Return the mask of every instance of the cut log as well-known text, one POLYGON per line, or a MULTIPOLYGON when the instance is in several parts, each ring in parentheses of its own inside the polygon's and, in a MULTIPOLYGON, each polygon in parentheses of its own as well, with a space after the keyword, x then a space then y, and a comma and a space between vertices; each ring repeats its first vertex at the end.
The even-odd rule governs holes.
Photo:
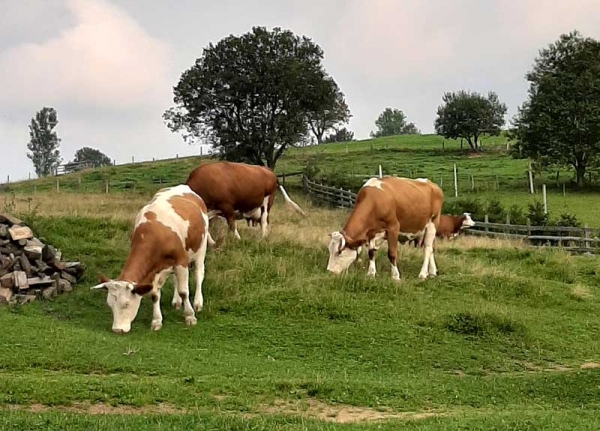
POLYGON ((13 241, 18 241, 22 239, 26 239, 25 240, 33 238, 33 234, 32 230, 28 227, 24 226, 15 225, 10 228, 9 227, 9 232, 10 236, 13 241))
POLYGON ((59 282, 59 293, 67 292, 67 293, 72 291, 73 290, 72 286, 70 282, 64 279, 60 279, 59 282))
POLYGON ((26 273, 22 271, 15 271, 14 273, 13 271, 14 283, 14 287, 19 290, 27 290, 29 287, 26 273))
POLYGON ((64 271, 72 275, 78 279, 80 279, 83 274, 85 270, 85 265, 79 262, 68 262, 64 264, 64 271))
POLYGON ((52 278, 46 276, 44 277, 37 277, 29 278, 28 277, 27 282, 30 288, 40 288, 46 286, 51 285, 53 282, 52 278))
POLYGON ((62 279, 64 279, 68 281, 72 284, 76 283, 77 281, 77 279, 73 276, 65 271, 62 271, 60 275, 62 279))
POLYGON ((53 261, 56 257, 56 249, 52 246, 47 244, 43 247, 42 252, 42 258, 44 262, 48 263, 53 261))
POLYGON ((32 276, 32 267, 29 261, 25 255, 21 255, 19 258, 20 266, 23 271, 27 274, 27 278, 32 276))
POLYGON ((0 213, 0 223, 8 224, 12 226, 13 225, 22 225, 23 221, 7 213, 0 213))
POLYGON ((7 238, 8 236, 8 226, 3 224, 0 224, 0 239, 3 238, 7 238))
POLYGON ((36 261, 42 257, 42 254, 43 246, 35 245, 29 245, 29 244, 24 247, 24 252, 27 257, 32 261, 36 261))
POLYGON ((0 287, 0 303, 4 303, 4 302, 8 303, 10 300, 13 294, 12 290, 8 288, 2 287, 0 287))
POLYGON ((56 296, 58 292, 56 291, 58 290, 56 285, 52 283, 52 285, 43 289, 42 290, 42 297, 47 300, 49 300, 56 296))
POLYGON ((0 287, 12 289, 14 286, 14 278, 13 273, 9 273, 0 277, 0 287))

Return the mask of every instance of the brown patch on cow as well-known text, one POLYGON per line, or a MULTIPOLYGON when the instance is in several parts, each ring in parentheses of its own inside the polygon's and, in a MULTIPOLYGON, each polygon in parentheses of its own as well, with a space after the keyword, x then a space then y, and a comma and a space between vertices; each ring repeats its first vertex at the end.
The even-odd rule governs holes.
POLYGON ((585 370, 590 369, 600 369, 600 363, 592 362, 586 362, 582 364, 581 364, 580 368, 585 370))
POLYGON ((148 222, 154 222, 157 220, 157 216, 155 212, 151 211, 146 211, 143 216, 147 221, 148 222))
POLYGON ((178 196, 173 196, 169 198, 168 202, 176 213, 180 217, 184 220, 189 222, 188 232, 186 237, 185 250, 197 251, 202 243, 205 230, 205 223, 202 214, 207 212, 206 206, 202 200, 196 194, 186 193, 178 196))
POLYGON ((326 422, 341 423, 376 422, 394 419, 398 420, 421 420, 433 417, 441 417, 448 413, 431 411, 425 412, 394 412, 387 409, 377 409, 366 407, 359 407, 342 404, 332 405, 313 399, 309 399, 304 402, 279 400, 275 401, 272 405, 266 406, 260 409, 264 413, 271 414, 297 416, 302 416, 311 419, 315 419, 326 422))

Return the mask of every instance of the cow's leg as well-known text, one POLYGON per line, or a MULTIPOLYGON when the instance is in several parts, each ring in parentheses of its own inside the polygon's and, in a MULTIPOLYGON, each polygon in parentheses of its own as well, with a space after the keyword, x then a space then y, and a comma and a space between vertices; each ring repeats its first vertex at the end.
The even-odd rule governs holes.
POLYGON ((179 294, 178 287, 177 276, 175 272, 173 272, 173 293, 172 306, 177 310, 181 309, 182 304, 182 300, 179 294))
POLYGON ((151 297, 153 304, 153 316, 151 324, 151 330, 157 331, 161 329, 162 325, 162 315, 160 307, 161 289, 155 286, 155 290, 151 293, 151 297))
POLYGON ((369 261, 369 265, 367 275, 370 276, 374 277, 376 274, 376 270, 375 257, 377 249, 377 248, 373 247, 372 248, 370 243, 369 246, 368 251, 369 261))
POLYGON ((399 226, 397 225, 392 228, 388 229, 386 233, 387 237, 388 249, 388 258, 390 262, 391 266, 391 275, 393 280, 400 281, 400 273, 397 266, 397 254, 398 244, 399 226))
POLYGON ((430 221, 425 228, 424 241, 424 259, 422 267, 418 277, 421 279, 426 279, 428 275, 437 275, 437 271, 433 257, 433 245, 435 237, 436 231, 435 225, 430 221))
POLYGON ((202 284, 204 279, 205 273, 205 269, 206 243, 204 243, 201 247, 195 259, 195 267, 196 286, 193 305, 196 312, 200 312, 203 307, 203 303, 202 284))
POLYGON ((231 232, 232 230, 236 239, 240 240, 241 238, 237 229, 237 226, 235 214, 231 213, 233 214, 228 215, 227 218, 227 223, 231 232))
POLYGON ((189 295, 189 270, 188 265, 180 265, 175 266, 175 272, 177 279, 177 287, 179 295, 183 303, 183 313, 185 317, 185 321, 186 325, 195 325, 197 322, 194 311, 190 302, 189 295))
POLYGON ((261 207, 261 211, 260 224, 262 232, 262 238, 265 238, 268 234, 269 202, 270 196, 268 196, 264 198, 263 203, 261 207))

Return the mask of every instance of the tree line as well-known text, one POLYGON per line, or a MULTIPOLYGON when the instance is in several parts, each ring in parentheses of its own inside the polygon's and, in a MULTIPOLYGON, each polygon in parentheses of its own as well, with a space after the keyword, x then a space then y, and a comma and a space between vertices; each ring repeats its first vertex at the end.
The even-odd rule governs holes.
MULTIPOLYGON (((352 116, 343 92, 323 66, 323 49, 309 38, 277 27, 270 31, 263 27, 254 27, 251 31, 240 36, 231 35, 207 46, 192 66, 183 72, 174 90, 174 105, 165 111, 163 118, 169 130, 180 134, 188 144, 198 140, 213 146, 221 159, 248 162, 273 168, 288 148, 306 145, 354 141, 354 133, 346 128, 352 116)), ((574 31, 560 36, 556 42, 541 50, 526 78, 529 83, 528 97, 512 120, 507 135, 513 143, 511 153, 516 158, 529 158, 544 168, 564 166, 574 168, 576 184, 583 186, 586 170, 600 166, 600 42, 574 31)), ((472 151, 481 151, 481 137, 497 135, 503 131, 507 107, 492 90, 486 94, 460 90, 444 93, 434 123, 436 133, 448 139, 464 139, 472 151)), ((54 129, 58 122, 55 109, 45 107, 31 120, 29 154, 39 176, 48 175, 60 164, 59 139, 54 129)), ((388 107, 377 117, 371 137, 421 133, 416 125, 409 121, 402 110, 388 107)), ((98 150, 87 147, 79 150, 73 161, 89 160, 96 166, 110 164, 110 159, 98 150)))

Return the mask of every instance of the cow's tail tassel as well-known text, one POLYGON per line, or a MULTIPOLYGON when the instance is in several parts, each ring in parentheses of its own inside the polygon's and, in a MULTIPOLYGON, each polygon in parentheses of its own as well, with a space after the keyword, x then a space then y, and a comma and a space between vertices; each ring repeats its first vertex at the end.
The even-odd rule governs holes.
POLYGON ((304 216, 306 216, 306 213, 293 201, 291 199, 281 184, 279 187, 287 203, 288 203, 293 207, 295 211, 304 216))

